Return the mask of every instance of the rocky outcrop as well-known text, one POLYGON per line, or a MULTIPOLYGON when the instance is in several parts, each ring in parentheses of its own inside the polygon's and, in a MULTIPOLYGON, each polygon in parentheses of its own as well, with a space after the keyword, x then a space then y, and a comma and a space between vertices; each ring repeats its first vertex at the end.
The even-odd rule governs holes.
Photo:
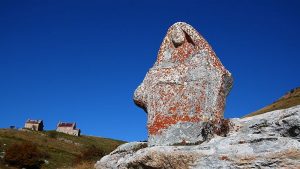
POLYGON ((250 168, 300 168, 300 106, 270 112, 252 117, 224 120, 223 115, 226 97, 232 86, 232 76, 223 66, 209 45, 199 33, 188 24, 179 22, 170 27, 159 51, 156 63, 148 72, 143 82, 136 90, 134 94, 134 102, 148 113, 148 142, 133 142, 122 145, 96 163, 96 169, 181 169, 250 168))
POLYGON ((147 147, 147 143, 141 142, 127 143, 121 146, 110 154, 102 158, 95 166, 98 169, 167 169, 178 169, 227 168, 287 168, 296 169, 300 168, 300 106, 296 106, 288 109, 278 110, 255 116, 239 119, 231 119, 228 121, 229 131, 226 136, 215 136, 210 140, 199 145, 181 146, 161 146, 147 147))
POLYGON ((170 27, 158 53, 157 59, 154 65, 147 74, 143 82, 137 89, 134 94, 134 100, 136 104, 147 112, 148 118, 148 145, 153 146, 160 145, 193 144, 202 142, 211 138, 212 134, 222 134, 223 115, 226 97, 230 90, 233 82, 230 72, 226 70, 206 40, 191 26, 182 22, 178 22, 170 27))

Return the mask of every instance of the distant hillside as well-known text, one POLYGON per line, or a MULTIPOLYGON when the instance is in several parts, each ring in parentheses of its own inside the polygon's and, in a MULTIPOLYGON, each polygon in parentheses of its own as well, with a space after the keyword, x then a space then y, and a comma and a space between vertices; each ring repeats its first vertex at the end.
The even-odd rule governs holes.
MULTIPOLYGON (((115 140, 90 136, 82 136, 78 137, 52 131, 39 132, 33 131, 21 131, 10 129, 0 129, 0 157, 2 153, 2 158, 0 158, 0 167, 2 169, 8 168, 9 169, 13 169, 13 167, 7 167, 4 163, 3 156, 3 152, 11 145, 15 143, 31 142, 37 145, 38 149, 47 154, 45 158, 49 163, 47 164, 43 164, 41 168, 46 169, 76 168, 85 169, 90 168, 97 161, 90 162, 89 166, 85 165, 78 167, 76 166, 78 158, 84 152, 90 148, 100 150, 107 154, 113 150, 118 146, 125 142, 121 141, 115 140)), ((98 161, 100 157, 95 157, 98 161)))
POLYGON ((283 96, 278 100, 267 106, 257 111, 251 113, 245 116, 246 117, 254 116, 257 115, 261 114, 275 110, 284 109, 298 105, 300 105, 300 87, 296 87, 298 88, 293 89, 283 96))

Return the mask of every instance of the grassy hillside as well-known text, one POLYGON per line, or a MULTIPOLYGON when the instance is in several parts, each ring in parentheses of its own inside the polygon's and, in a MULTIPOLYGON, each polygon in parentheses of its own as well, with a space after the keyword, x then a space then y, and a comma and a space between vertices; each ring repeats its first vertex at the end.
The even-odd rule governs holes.
POLYGON ((257 111, 251 113, 245 116, 246 117, 254 116, 257 115, 261 114, 275 110, 284 109, 298 105, 300 105, 300 87, 293 89, 286 94, 278 100, 271 104, 257 111))
MULTIPOLYGON (((88 147, 93 147, 96 149, 101 149, 106 154, 110 152, 116 148, 116 147, 125 142, 121 141, 115 140, 90 136, 82 136, 78 137, 52 131, 39 132, 33 131, 21 131, 9 129, 0 129, 0 154, 6 150, 9 146, 15 143, 22 143, 27 141, 36 144, 39 150, 46 153, 47 157, 44 159, 50 162, 47 164, 43 164, 42 167, 44 169, 69 168, 81 168, 79 167, 75 167, 77 157, 81 155, 88 147)), ((0 158, 0 169, 10 168, 4 165, 4 160, 0 158)), ((99 158, 101 157, 95 157, 95 159, 99 158)))

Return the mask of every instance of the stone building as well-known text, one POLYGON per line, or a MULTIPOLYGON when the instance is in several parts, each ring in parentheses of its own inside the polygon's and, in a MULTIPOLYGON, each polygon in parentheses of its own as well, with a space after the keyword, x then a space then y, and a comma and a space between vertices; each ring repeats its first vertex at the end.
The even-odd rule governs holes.
POLYGON ((25 124, 24 128, 36 131, 43 131, 43 126, 44 128, 43 121, 44 120, 36 120, 28 119, 25 123, 25 124))
POLYGON ((76 123, 60 122, 57 124, 57 128, 56 131, 59 132, 65 133, 70 135, 79 136, 80 136, 80 129, 76 129, 76 123))

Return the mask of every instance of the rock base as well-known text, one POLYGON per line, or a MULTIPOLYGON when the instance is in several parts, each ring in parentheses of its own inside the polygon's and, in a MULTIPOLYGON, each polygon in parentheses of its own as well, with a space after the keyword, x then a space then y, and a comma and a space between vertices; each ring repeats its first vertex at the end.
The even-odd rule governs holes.
POLYGON ((296 169, 300 168, 300 106, 296 106, 288 109, 274 111, 251 117, 240 119, 229 119, 230 126, 228 135, 226 137, 216 136, 208 142, 205 142, 199 145, 183 146, 161 146, 147 147, 147 143, 143 142, 133 142, 122 145, 110 154, 104 157, 95 164, 96 169, 153 169, 170 168, 174 169, 227 168, 292 168, 296 169))

